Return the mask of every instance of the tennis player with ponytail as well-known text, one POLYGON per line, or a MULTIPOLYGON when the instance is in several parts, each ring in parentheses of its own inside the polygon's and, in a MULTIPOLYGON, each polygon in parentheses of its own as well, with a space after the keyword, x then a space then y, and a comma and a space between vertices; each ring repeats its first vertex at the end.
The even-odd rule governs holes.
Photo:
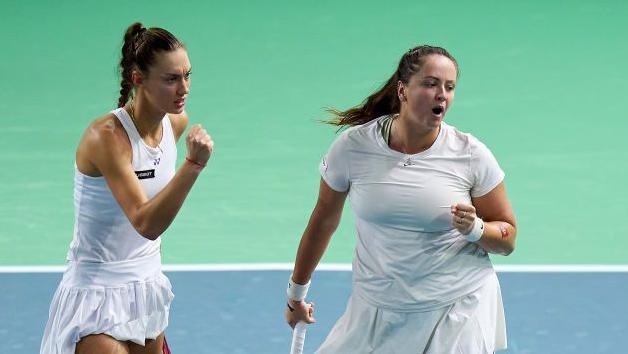
POLYGON ((168 324, 169 308, 173 298, 170 282, 161 271, 161 236, 174 219, 199 175, 207 163, 213 149, 213 141, 200 125, 191 127, 186 137, 187 153, 185 162, 175 171, 177 153, 176 142, 185 131, 188 121, 184 108, 189 92, 191 67, 184 45, 168 31, 160 28, 147 28, 136 22, 125 33, 120 65, 122 77, 118 108, 92 122, 85 132, 77 148, 74 184, 75 221, 74 234, 67 256, 68 266, 53 298, 40 350, 41 354, 158 353, 166 352, 163 333, 168 324))
POLYGON ((347 195, 354 213, 358 238, 353 263, 352 293, 345 311, 317 352, 321 354, 376 353, 388 354, 395 353, 470 354, 489 353, 506 348, 506 329, 500 287, 488 253, 509 255, 515 248, 516 221, 504 187, 504 174, 490 150, 476 138, 442 122, 453 101, 458 75, 458 63, 444 48, 420 45, 404 54, 394 74, 381 89, 367 98, 363 104, 346 111, 334 111, 337 118, 330 123, 347 128, 332 145, 320 166, 321 180, 318 201, 300 242, 293 273, 289 280, 287 320, 292 327, 298 322, 313 323, 312 312, 305 301, 312 274, 338 225, 347 195))

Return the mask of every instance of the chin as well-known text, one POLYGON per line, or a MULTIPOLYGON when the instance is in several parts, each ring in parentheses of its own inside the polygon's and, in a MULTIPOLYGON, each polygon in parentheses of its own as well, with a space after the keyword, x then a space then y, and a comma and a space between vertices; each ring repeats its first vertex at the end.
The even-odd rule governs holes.
POLYGON ((184 112, 184 107, 178 108, 180 107, 173 107, 168 109, 165 111, 169 114, 180 114, 184 112))
POLYGON ((434 129, 439 128, 444 119, 440 118, 439 119, 435 119, 430 121, 429 126, 434 129))

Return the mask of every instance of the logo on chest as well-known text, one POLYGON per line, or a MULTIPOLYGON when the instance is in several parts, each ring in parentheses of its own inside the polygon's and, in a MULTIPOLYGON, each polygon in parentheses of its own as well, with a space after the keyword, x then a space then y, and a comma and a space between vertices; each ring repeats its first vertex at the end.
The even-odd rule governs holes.
POLYGON ((155 178, 155 169, 152 169, 148 170, 134 171, 138 179, 146 179, 155 178))

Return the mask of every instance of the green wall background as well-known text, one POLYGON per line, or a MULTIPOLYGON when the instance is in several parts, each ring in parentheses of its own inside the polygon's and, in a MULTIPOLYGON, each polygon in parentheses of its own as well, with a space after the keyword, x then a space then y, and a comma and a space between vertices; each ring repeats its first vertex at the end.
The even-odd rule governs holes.
MULTIPOLYGON (((628 57, 628 3, 621 1, 529 1, 525 2, 463 1, 239 1, 90 1, 28 2, 0 0, 0 29, 3 36, 0 59, 0 114, 3 132, 0 147, 0 265, 62 265, 73 231, 72 187, 74 151, 82 132, 92 119, 116 107, 118 87, 116 68, 124 30, 133 20, 170 29, 187 44, 193 67, 192 91, 187 109, 192 121, 204 124, 216 142, 215 154, 172 226, 164 236, 164 263, 291 262, 319 189, 317 163, 335 137, 335 129, 317 122, 326 117, 324 107, 346 108, 357 104, 391 75, 402 52, 420 43, 446 46, 458 60, 462 71, 454 105, 446 121, 479 137, 490 147, 507 173, 506 184, 519 221, 518 248, 511 257, 492 257, 497 264, 628 264, 628 188, 628 119, 624 105, 628 92, 626 61, 628 57)), ((348 209, 325 257, 325 262, 350 262, 356 237, 348 209)), ((186 149, 180 145, 180 159, 186 149)))

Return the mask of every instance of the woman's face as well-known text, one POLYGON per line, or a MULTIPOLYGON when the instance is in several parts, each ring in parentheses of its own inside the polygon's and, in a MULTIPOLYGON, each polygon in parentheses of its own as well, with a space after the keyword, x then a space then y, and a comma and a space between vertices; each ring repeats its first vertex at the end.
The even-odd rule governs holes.
POLYGON ((173 51, 156 53, 154 63, 149 67, 148 72, 143 78, 139 88, 143 89, 143 94, 153 106, 159 110, 167 113, 178 114, 183 112, 185 103, 189 93, 190 83, 191 65, 186 50, 181 47, 173 51))
POLYGON ((433 54, 426 57, 420 70, 412 76, 407 84, 400 83, 398 87, 398 92, 401 102, 401 116, 405 117, 425 128, 431 130, 439 127, 447 111, 453 102, 455 89, 457 78, 457 70, 455 64, 448 58, 442 55, 433 54))

